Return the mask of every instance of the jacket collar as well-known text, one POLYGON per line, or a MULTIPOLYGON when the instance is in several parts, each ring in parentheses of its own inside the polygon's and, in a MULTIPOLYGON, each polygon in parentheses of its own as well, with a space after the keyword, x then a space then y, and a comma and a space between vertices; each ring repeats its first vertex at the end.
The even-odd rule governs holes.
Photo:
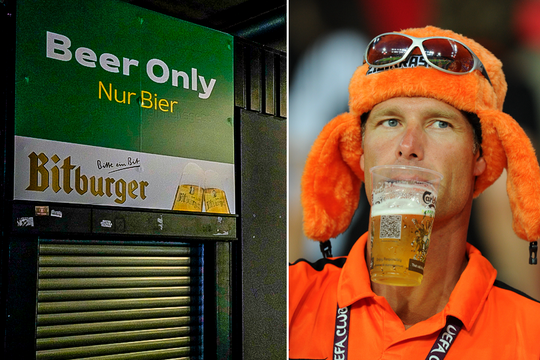
MULTIPOLYGON (((488 260, 481 255, 480 251, 471 245, 467 243, 467 254, 469 258, 468 264, 451 294, 449 301, 443 311, 443 315, 451 315, 460 319, 468 331, 472 327, 486 300, 495 280, 497 273, 488 260)), ((345 307, 365 298, 373 298, 377 295, 372 291, 371 286, 368 267, 365 260, 365 250, 368 237, 366 232, 357 241, 350 251, 340 276, 337 289, 337 298, 339 307, 345 307)))

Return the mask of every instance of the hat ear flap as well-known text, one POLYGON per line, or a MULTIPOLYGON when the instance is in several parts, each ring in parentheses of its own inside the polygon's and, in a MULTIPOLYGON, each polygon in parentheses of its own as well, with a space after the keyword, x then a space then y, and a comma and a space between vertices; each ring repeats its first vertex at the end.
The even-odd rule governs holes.
POLYGON ((480 118, 489 119, 495 130, 506 155, 507 183, 507 192, 509 197, 513 218, 513 229, 520 238, 530 241, 536 241, 540 239, 540 170, 533 146, 524 131, 511 116, 496 110, 479 111, 480 118))
POLYGON ((346 113, 336 117, 326 125, 316 140, 308 156, 301 183, 302 189, 301 195, 304 212, 304 232, 311 239, 325 241, 338 235, 346 230, 358 205, 359 195, 363 173, 359 165, 359 161, 361 154, 361 133, 359 117, 346 113))

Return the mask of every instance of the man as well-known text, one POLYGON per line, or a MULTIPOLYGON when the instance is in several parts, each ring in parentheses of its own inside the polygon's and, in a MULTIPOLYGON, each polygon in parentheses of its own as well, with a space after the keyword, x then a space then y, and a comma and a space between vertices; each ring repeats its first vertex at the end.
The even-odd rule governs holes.
POLYGON ((473 199, 494 182, 505 167, 508 174, 508 194, 512 208, 515 233, 531 242, 540 238, 540 170, 530 141, 514 120, 501 110, 507 88, 500 61, 478 43, 455 33, 431 27, 377 36, 366 50, 366 63, 354 73, 350 86, 350 112, 337 117, 325 127, 314 144, 305 167, 302 183, 302 198, 304 209, 304 229, 308 237, 323 242, 346 230, 356 207, 362 180, 369 200, 372 196, 369 169, 376 165, 399 164, 419 166, 440 172, 444 176, 439 188, 436 213, 422 284, 416 287, 401 287, 371 283, 369 275, 370 248, 367 233, 359 239, 347 257, 320 260, 313 264, 302 260, 290 266, 289 301, 289 358, 297 359, 540 359, 540 303, 496 280, 496 270, 476 249, 467 243, 467 231, 473 199))

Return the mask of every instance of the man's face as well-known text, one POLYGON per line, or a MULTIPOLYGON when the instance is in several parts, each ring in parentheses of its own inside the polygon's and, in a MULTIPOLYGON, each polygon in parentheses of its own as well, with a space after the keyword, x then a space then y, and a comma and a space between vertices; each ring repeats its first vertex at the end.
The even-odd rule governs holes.
POLYGON ((463 212, 472 200, 475 177, 483 173, 486 164, 483 158, 473 152, 473 130, 467 119, 460 111, 445 103, 431 98, 408 98, 402 97, 389 99, 375 106, 367 119, 363 136, 363 154, 360 161, 360 166, 365 173, 366 189, 369 199, 371 199, 371 182, 369 170, 374 166, 395 164, 416 166, 438 171, 443 175, 438 194, 436 219, 455 216, 463 212))

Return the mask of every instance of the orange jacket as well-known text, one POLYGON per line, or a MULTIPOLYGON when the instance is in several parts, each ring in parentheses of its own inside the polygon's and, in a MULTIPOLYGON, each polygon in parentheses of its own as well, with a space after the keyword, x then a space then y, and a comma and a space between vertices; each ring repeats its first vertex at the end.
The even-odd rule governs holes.
POLYGON ((289 267, 289 359, 333 359, 334 335, 336 328, 336 313, 338 301, 341 308, 351 306, 348 342, 348 359, 425 359, 446 323, 446 315, 454 316, 463 322, 463 327, 450 348, 445 360, 460 359, 540 359, 540 303, 496 280, 496 271, 477 249, 467 244, 469 263, 453 291, 446 307, 438 314, 405 330, 404 325, 383 297, 378 296, 371 290, 368 270, 364 258, 364 250, 368 234, 364 234, 352 248, 348 257, 322 259, 312 264, 301 259, 289 267))

